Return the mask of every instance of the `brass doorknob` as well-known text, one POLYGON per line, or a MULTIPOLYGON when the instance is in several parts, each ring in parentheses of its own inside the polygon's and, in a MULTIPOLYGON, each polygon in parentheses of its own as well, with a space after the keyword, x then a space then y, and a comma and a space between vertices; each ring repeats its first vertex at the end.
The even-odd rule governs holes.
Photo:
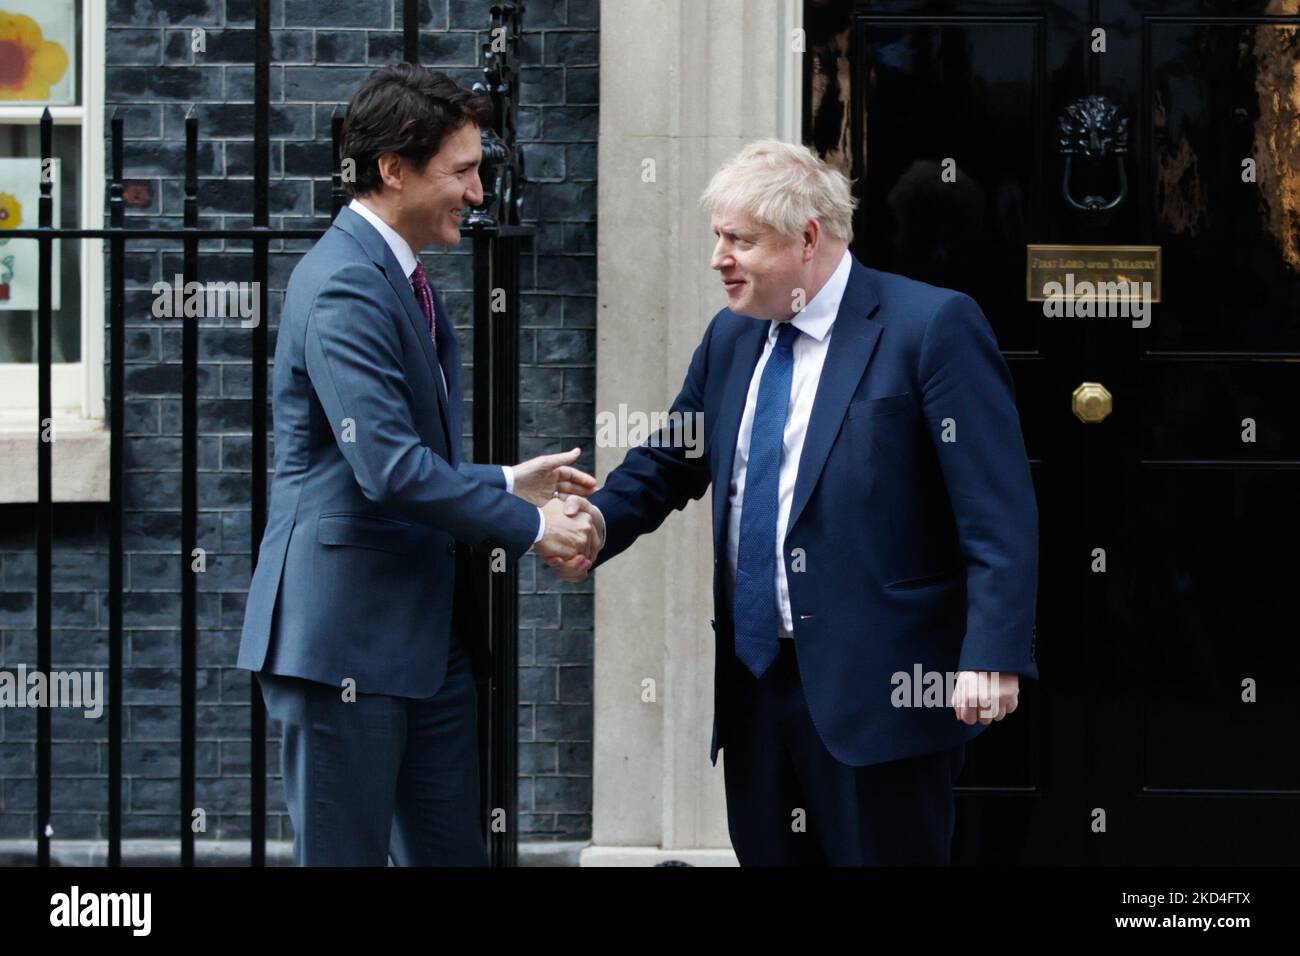
POLYGON ((1112 411, 1112 395, 1102 384, 1094 382, 1083 382, 1073 391, 1072 412, 1084 423, 1097 423, 1103 421, 1112 411))

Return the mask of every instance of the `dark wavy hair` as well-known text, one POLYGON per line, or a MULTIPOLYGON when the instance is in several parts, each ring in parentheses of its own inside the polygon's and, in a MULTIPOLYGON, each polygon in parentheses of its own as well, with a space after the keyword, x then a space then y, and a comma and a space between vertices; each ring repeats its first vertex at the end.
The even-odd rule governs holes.
POLYGON ((381 191, 383 186, 377 163, 380 154, 392 152, 412 160, 420 171, 440 148, 445 137, 471 121, 481 127, 490 127, 495 116, 490 98, 463 88, 444 73, 403 62, 375 70, 352 98, 342 125, 340 154, 342 160, 355 160, 355 181, 342 184, 350 197, 381 191))

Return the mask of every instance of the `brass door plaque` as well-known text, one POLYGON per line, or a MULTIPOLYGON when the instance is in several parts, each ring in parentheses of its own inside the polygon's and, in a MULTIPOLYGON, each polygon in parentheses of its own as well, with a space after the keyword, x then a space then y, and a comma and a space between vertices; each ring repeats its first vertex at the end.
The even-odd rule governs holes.
POLYGON ((1027 246, 1026 287, 1027 301, 1044 302, 1052 295, 1065 301, 1084 296, 1105 298, 1112 294, 1117 300, 1135 301, 1139 296, 1146 302, 1157 303, 1161 301, 1162 253, 1161 246, 1111 245, 1043 245, 1031 244, 1027 246))

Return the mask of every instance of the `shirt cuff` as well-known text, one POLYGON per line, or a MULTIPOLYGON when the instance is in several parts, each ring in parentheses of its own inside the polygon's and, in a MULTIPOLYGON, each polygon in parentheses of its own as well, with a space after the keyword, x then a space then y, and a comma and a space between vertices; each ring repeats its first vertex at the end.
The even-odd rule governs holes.
POLYGON ((588 498, 587 505, 600 517, 600 527, 602 531, 602 535, 600 545, 603 548, 606 538, 607 530, 603 514, 597 506, 592 503, 588 498))
POLYGON ((509 493, 513 494, 514 490, 514 472, 511 466, 502 465, 505 483, 505 490, 509 493))
MULTIPOLYGON (((539 526, 538 531, 533 543, 534 546, 540 541, 545 534, 546 530, 546 524, 544 512, 541 508, 538 508, 539 522, 539 526)), ((532 552, 532 547, 530 547, 528 552, 532 552)))

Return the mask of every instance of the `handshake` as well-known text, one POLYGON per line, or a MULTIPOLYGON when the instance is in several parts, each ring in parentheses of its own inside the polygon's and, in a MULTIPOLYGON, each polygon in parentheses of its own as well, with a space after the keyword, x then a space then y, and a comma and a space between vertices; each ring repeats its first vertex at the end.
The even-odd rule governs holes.
POLYGON ((514 467, 514 494, 541 508, 546 529, 532 550, 545 560, 561 579, 573 582, 585 578, 604 543, 605 531, 603 515, 585 499, 596 487, 595 477, 570 466, 581 455, 578 447, 567 452, 537 457, 514 467))

